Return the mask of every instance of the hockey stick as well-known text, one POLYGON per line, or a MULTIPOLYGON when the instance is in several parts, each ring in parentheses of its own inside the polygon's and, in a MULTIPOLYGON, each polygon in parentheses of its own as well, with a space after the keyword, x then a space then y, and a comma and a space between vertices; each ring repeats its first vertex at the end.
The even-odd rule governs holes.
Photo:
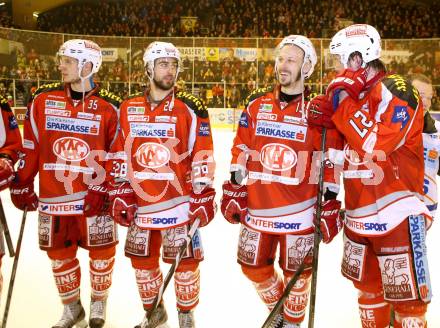
POLYGON ((183 244, 180 246, 179 251, 160 288, 159 291, 154 300, 152 309, 149 311, 147 317, 149 323, 153 314, 157 308, 161 300, 162 300, 163 294, 168 285, 178 266, 184 254, 196 231, 200 223, 200 219, 196 218, 184 240, 183 244))
POLYGON ((7 223, 1 199, 0 200, 0 223, 2 227, 4 234, 9 253, 10 257, 14 257, 15 255, 15 253, 14 248, 9 229, 7 223))
POLYGON ((287 284, 280 298, 277 302, 265 321, 262 326, 262 328, 269 328, 276 315, 280 312, 283 306, 284 302, 287 298, 289 296, 290 292, 294 285, 297 281, 304 270, 306 265, 306 259, 312 252, 313 247, 310 247, 306 254, 302 260, 294 275, 287 284))
POLYGON ((11 273, 8 289, 8 291, 6 303, 4 311, 3 319, 2 324, 2 328, 6 328, 10 305, 12 297, 12 295, 15 279, 18 263, 21 247, 26 219, 27 213, 27 208, 26 206, 23 212, 22 221, 20 229, 20 231, 17 243, 16 252, 11 273))
MULTIPOLYGON (((263 325, 262 328, 269 328, 274 318, 281 310, 285 301, 289 295, 291 290, 301 274, 304 271, 306 263, 306 258, 310 255, 311 251, 313 255, 312 288, 316 296, 316 275, 318 262, 317 260, 319 249, 319 244, 322 238, 321 233, 319 229, 319 225, 315 225, 314 246, 310 247, 297 270, 286 286, 282 295, 270 313, 263 325), (315 276, 315 282, 313 282, 313 276, 315 276)), ((322 136, 322 142, 321 146, 322 152, 320 169, 319 173, 316 217, 319 223, 321 218, 321 213, 323 190, 323 186, 325 155, 324 151, 326 140, 326 129, 323 127, 322 136)), ((309 324, 310 322, 310 316, 309 318, 309 324)), ((314 316, 314 309, 313 314, 314 316)))
POLYGON ((313 255, 312 270, 312 275, 310 295, 309 313, 308 328, 313 328, 314 326, 315 305, 316 301, 317 278, 318 272, 318 264, 319 246, 322 238, 322 234, 320 230, 321 215, 322 209, 322 203, 324 184, 324 174, 325 156, 326 134, 326 128, 323 128, 322 132, 321 151, 321 159, 319 175, 318 192, 316 212, 316 219, 314 237, 313 255))

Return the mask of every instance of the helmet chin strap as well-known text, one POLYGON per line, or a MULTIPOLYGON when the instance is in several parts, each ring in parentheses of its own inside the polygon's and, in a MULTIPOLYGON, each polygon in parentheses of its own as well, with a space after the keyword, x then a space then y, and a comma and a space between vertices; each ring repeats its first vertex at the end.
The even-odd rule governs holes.
POLYGON ((89 79, 91 83, 92 86, 93 84, 92 77, 93 73, 92 71, 87 75, 84 78, 82 75, 82 70, 84 66, 85 65, 78 65, 79 77, 81 81, 82 97, 82 110, 84 113, 85 109, 85 81, 89 79))

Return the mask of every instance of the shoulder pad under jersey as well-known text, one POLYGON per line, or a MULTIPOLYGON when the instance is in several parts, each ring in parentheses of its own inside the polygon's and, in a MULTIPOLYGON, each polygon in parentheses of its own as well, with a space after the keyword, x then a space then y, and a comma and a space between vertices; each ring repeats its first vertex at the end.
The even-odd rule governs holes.
POLYGON ((175 96, 175 97, 183 102, 194 111, 197 116, 201 118, 208 118, 209 114, 206 106, 204 102, 199 98, 187 92, 183 91, 178 91, 175 96))
POLYGON ((119 108, 120 104, 122 103, 122 99, 118 96, 104 88, 100 88, 98 94, 96 95, 105 100, 116 107, 119 108))
POLYGON ((411 83, 402 76, 400 75, 394 74, 386 76, 382 81, 382 84, 395 96, 400 99, 407 102, 413 109, 416 109, 419 103, 420 97, 417 89, 412 86, 411 83))
POLYGON ((12 111, 7 100, 7 99, 0 95, 0 102, 1 110, 8 112, 12 112, 12 111))
POLYGON ((45 84, 36 89, 35 91, 31 96, 30 102, 31 101, 38 95, 45 92, 57 90, 64 90, 64 86, 62 83, 58 82, 54 83, 45 84))
POLYGON ((258 98, 264 95, 269 92, 272 92, 273 90, 273 86, 268 86, 270 87, 258 88, 253 90, 247 97, 245 101, 245 106, 246 108, 249 104, 249 103, 258 98))

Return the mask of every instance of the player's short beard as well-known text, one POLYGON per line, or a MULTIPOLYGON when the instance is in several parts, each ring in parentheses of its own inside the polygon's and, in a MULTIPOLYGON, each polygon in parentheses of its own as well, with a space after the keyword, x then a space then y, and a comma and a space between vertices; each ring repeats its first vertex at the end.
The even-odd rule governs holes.
POLYGON ((173 79, 172 83, 167 84, 162 81, 158 80, 156 80, 155 77, 152 81, 157 88, 164 91, 168 91, 168 90, 172 89, 175 83, 175 79, 173 79))
MULTIPOLYGON (((288 84, 294 84, 300 81, 301 79, 301 71, 298 71, 294 79, 288 84)), ((278 74, 278 81, 279 81, 281 85, 286 86, 282 84, 281 83, 280 72, 276 73, 278 74)))

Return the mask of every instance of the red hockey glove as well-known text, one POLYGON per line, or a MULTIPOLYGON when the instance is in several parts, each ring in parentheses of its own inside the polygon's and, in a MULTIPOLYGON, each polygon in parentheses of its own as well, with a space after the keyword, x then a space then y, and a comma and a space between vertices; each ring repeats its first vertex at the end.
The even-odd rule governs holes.
POLYGON ((87 194, 84 199, 84 215, 88 217, 97 216, 103 211, 106 199, 108 195, 106 186, 103 184, 101 185, 89 185, 87 194))
POLYGON ((232 224, 236 224, 244 221, 246 217, 247 211, 247 198, 248 194, 246 185, 237 185, 233 184, 229 181, 225 181, 222 187, 223 191, 223 195, 221 201, 221 211, 225 219, 232 224))
POLYGON ((335 127, 334 123, 333 123, 331 118, 334 113, 331 103, 326 95, 318 95, 309 102, 307 108, 307 120, 309 125, 328 128, 329 129, 334 129, 335 127))
POLYGON ((15 177, 13 164, 11 160, 7 158, 0 158, 0 191, 6 189, 10 184, 14 178, 15 177))
POLYGON ((35 211, 38 207, 38 198, 34 191, 33 181, 29 183, 13 183, 10 188, 11 199, 15 207, 21 210, 24 210, 26 206, 28 211, 35 211))
POLYGON ((212 188, 206 188, 199 194, 192 193, 190 197, 189 214, 188 214, 191 226, 196 218, 200 218, 200 227, 203 227, 210 223, 216 214, 217 206, 214 199, 216 194, 215 190, 212 188))
POLYGON ((339 93, 343 90, 347 92, 352 99, 359 100, 359 96, 361 92, 366 86, 366 73, 365 69, 360 69, 355 71, 348 69, 346 69, 341 73, 334 79, 330 83, 327 88, 326 93, 332 100, 333 106, 336 111, 339 104, 339 93))
POLYGON ((127 227, 131 224, 135 217, 137 209, 137 203, 134 191, 128 182, 123 182, 116 185, 109 185, 109 199, 111 211, 111 214, 114 220, 121 225, 127 227))
MULTIPOLYGON (((321 215, 320 230, 322 234, 322 239, 325 244, 330 243, 335 236, 341 231, 343 226, 343 222, 339 215, 339 212, 341 208, 341 202, 335 199, 331 199, 323 202, 322 206, 321 215)), ((316 207, 315 209, 315 216, 316 214, 316 207)), ((316 222, 313 223, 316 225, 316 222)))

